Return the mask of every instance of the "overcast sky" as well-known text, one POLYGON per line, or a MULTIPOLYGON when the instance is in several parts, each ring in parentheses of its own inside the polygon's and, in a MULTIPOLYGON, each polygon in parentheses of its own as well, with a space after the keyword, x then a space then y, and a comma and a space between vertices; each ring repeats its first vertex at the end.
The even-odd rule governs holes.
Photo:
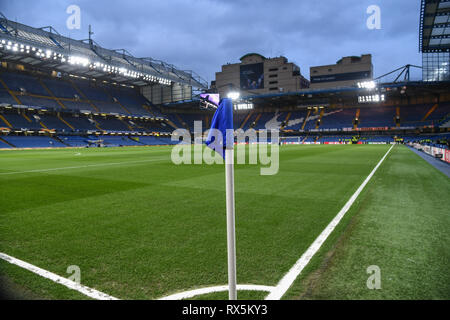
POLYGON ((239 58, 246 53, 255 52, 270 57, 283 55, 300 67, 303 75, 309 79, 309 67, 336 63, 342 56, 372 53, 375 77, 407 64, 421 65, 421 56, 418 51, 418 37, 420 0, 317 0, 313 1, 297 0, 179 0, 39 0, 0 0, 0 10, 8 19, 36 27, 51 25, 61 34, 77 39, 85 39, 88 35, 88 25, 92 24, 94 40, 104 47, 111 49, 125 48, 136 57, 150 57, 168 62, 184 70, 193 70, 209 82, 214 79, 222 64, 239 62, 239 58), (69 30, 66 25, 69 15, 65 10, 72 4, 79 6, 81 11, 81 25, 79 30, 69 30), (381 29, 370 30, 365 23, 370 16, 366 11, 371 4, 381 8, 381 29))

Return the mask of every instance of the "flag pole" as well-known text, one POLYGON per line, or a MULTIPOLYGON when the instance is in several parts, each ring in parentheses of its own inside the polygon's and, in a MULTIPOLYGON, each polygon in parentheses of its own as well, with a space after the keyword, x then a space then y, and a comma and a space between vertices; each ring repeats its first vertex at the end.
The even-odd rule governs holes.
POLYGON ((225 148, 225 165, 226 187, 226 199, 227 221, 227 237, 228 259, 228 273, 229 295, 229 300, 237 300, 236 261, 236 255, 235 232, 235 211, 234 188, 234 145, 230 148, 225 148))

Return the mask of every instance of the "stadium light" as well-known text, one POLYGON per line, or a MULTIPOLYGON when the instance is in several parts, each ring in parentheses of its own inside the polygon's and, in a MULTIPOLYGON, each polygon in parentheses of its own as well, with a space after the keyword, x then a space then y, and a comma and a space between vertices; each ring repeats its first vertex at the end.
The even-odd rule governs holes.
POLYGON ((253 103, 239 103, 234 105, 234 110, 248 110, 253 109, 253 103))
POLYGON ((239 99, 240 95, 240 93, 236 91, 231 91, 233 92, 229 92, 227 96, 229 98, 233 100, 235 100, 239 99))
POLYGON ((36 57, 45 60, 53 58, 52 60, 58 60, 62 63, 67 63, 76 66, 88 67, 90 69, 94 69, 101 70, 105 73, 112 73, 135 79, 139 78, 148 81, 165 85, 171 85, 171 80, 163 77, 157 77, 153 75, 130 70, 125 67, 115 66, 106 64, 99 62, 92 62, 88 57, 67 55, 59 53, 47 48, 44 49, 31 46, 27 44, 10 41, 4 39, 0 39, 0 50, 4 50, 29 54, 31 52, 36 57))
POLYGON ((368 89, 370 90, 376 88, 376 84, 375 81, 366 81, 362 82, 358 82, 358 84, 357 82, 358 88, 368 89))
POLYGON ((384 94, 378 95, 380 94, 374 94, 376 95, 358 96, 358 102, 361 103, 371 103, 384 102, 385 100, 385 96, 384 94))

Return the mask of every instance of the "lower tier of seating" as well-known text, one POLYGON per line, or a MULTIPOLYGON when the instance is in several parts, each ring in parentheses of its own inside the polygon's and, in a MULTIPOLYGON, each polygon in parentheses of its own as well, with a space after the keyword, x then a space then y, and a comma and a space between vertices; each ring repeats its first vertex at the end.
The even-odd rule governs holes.
MULTIPOLYGON (((169 136, 156 136, 100 135, 60 135, 51 137, 49 136, 19 136, 10 134, 10 135, 0 135, 0 149, 29 148, 47 148, 80 147, 111 147, 134 146, 172 145, 180 143, 178 141, 172 141, 169 136)), ((283 137, 278 141, 283 144, 328 144, 351 143, 369 144, 402 142, 406 143, 413 142, 437 145, 444 148, 448 148, 450 141, 450 133, 444 133, 442 134, 430 134, 397 136, 391 135, 363 135, 359 136, 343 135, 331 135, 327 136, 317 135, 308 135, 283 137)), ((268 142, 271 142, 270 137, 268 142)))
POLYGON ((50 137, 44 136, 13 136, 7 135, 9 136, 1 136, 1 138, 10 144, 18 148, 47 148, 64 147, 68 146, 57 140, 50 137))
POLYGON ((87 136, 73 135, 43 136, 28 136, 6 135, 0 135, 0 149, 29 148, 52 148, 75 147, 110 147, 133 146, 143 146, 166 145, 176 144, 176 142, 171 141, 170 137, 154 136, 133 136, 91 135, 87 136))

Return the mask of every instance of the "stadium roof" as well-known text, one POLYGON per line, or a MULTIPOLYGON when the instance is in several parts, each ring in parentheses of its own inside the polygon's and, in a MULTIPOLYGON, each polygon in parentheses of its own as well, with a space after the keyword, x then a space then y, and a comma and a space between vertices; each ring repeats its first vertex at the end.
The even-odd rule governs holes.
POLYGON ((429 52, 450 52, 450 0, 421 0, 420 30, 419 39, 419 50, 426 53, 429 52))
MULTIPOLYGON (((402 82, 379 83, 375 91, 368 91, 367 89, 355 87, 346 87, 326 89, 305 89, 294 92, 271 93, 247 96, 242 96, 237 103, 250 103, 254 104, 256 108, 273 108, 278 109, 286 107, 293 107, 300 109, 315 106, 326 106, 331 105, 344 107, 366 106, 375 105, 377 104, 362 104, 358 102, 358 97, 377 94, 386 96, 387 103, 392 105, 397 104, 401 100, 405 105, 410 103, 410 97, 423 97, 430 94, 436 97, 449 93, 450 81, 427 82, 419 81, 404 81, 402 82)), ((174 107, 180 109, 198 109, 200 106, 200 99, 194 97, 193 99, 163 104, 163 107, 174 107)))
POLYGON ((448 93, 450 84, 450 81, 431 82, 413 81, 408 82, 386 83, 378 84, 376 91, 369 91, 365 89, 354 87, 327 89, 306 89, 296 92, 274 93, 242 97, 241 100, 245 102, 250 102, 260 107, 266 107, 279 108, 289 106, 297 106, 297 108, 304 108, 308 106, 319 105, 328 105, 330 104, 352 106, 363 106, 358 103, 358 97, 375 94, 386 95, 387 101, 398 98, 405 98, 407 102, 409 96, 423 96, 431 93, 437 96, 448 93))
POLYGON ((30 65, 41 68, 47 68, 86 77, 105 80, 121 84, 140 86, 155 84, 170 85, 172 82, 206 90, 209 84, 193 71, 181 70, 168 63, 150 58, 137 58, 124 49, 112 50, 103 48, 92 39, 82 40, 75 40, 61 35, 52 27, 35 28, 9 20, 0 12, 0 59, 30 65))

